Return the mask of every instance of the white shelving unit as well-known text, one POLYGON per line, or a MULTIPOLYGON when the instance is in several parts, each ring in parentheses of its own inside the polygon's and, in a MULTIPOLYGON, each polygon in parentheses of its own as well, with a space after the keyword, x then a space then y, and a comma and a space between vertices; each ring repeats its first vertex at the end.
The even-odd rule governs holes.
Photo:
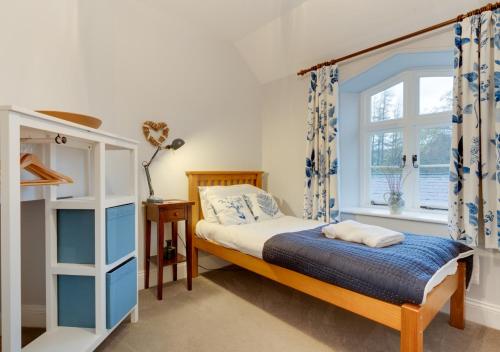
MULTIPOLYGON (((106 273, 131 258, 137 257, 138 209, 137 167, 137 142, 132 140, 13 106, 2 106, 0 110, 0 171, 1 233, 1 290, 2 322, 2 351, 21 352, 21 217, 20 210, 21 195, 19 157, 21 136, 52 138, 58 134, 65 135, 74 146, 85 148, 89 151, 88 166, 91 180, 90 195, 86 197, 63 199, 58 200, 56 186, 43 186, 43 196, 45 200, 46 280, 46 333, 25 347, 22 351, 70 351, 74 352, 94 350, 114 329, 106 329, 106 273), (57 209, 93 209, 95 214, 95 265, 57 263, 57 209), (57 301, 57 275, 95 276, 95 329, 64 327, 58 326, 57 301), (106 208, 135 203, 135 250, 111 264, 106 264, 105 255, 105 216, 106 208), (113 150, 128 151, 131 178, 127 193, 114 196, 106 195, 106 153, 113 150)), ((54 169, 57 155, 54 144, 46 144, 44 152, 44 163, 54 169)), ((137 304, 130 312, 132 322, 138 321, 138 309, 137 304)))

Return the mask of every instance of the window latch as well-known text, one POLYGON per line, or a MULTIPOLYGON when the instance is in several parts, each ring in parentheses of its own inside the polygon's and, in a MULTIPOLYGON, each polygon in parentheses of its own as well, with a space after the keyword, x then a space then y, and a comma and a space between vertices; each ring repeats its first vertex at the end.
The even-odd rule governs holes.
POLYGON ((412 164, 414 168, 418 168, 419 166, 417 162, 418 161, 418 157, 415 153, 413 156, 412 154, 412 164))
POLYGON ((401 168, 404 168, 406 166, 406 162, 407 158, 406 155, 403 155, 402 158, 401 168))

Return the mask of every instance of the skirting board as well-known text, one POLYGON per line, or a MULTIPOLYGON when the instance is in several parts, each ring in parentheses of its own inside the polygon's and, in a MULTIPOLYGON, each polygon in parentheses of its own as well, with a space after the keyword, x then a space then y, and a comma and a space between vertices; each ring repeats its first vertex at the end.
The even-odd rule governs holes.
POLYGON ((46 313, 44 305, 22 305, 22 327, 45 327, 46 319, 46 313))
MULTIPOLYGON (((22 305, 22 327, 43 328, 46 326, 46 316, 45 305, 22 305)), ((1 330, 0 333, 1 336, 1 330)))
MULTIPOLYGON (((493 329, 500 330, 500 306, 470 298, 466 298, 466 312, 465 316, 467 321, 473 322, 482 325, 486 326, 493 329)), ((450 308, 446 305, 442 312, 448 313, 450 308)))
POLYGON ((466 318, 471 321, 490 327, 494 329, 500 330, 500 306, 488 303, 483 302, 473 299, 467 299, 466 304, 466 318))

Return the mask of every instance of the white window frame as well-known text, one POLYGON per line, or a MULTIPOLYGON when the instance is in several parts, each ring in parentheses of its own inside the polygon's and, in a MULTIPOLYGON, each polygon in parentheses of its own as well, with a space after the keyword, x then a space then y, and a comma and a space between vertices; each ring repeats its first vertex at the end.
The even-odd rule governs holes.
MULTIPOLYGON (((360 133, 361 148, 360 166, 361 176, 360 181, 361 197, 360 202, 362 207, 380 208, 384 206, 370 204, 370 172, 371 158, 369 138, 372 133, 401 129, 403 137, 403 154, 407 157, 405 171, 412 167, 411 155, 417 154, 420 163, 419 138, 420 129, 445 126, 451 126, 451 111, 429 114, 419 114, 419 85, 420 77, 434 77, 453 76, 452 69, 418 69, 406 71, 391 77, 361 93, 360 98, 360 110, 361 114, 360 133), (401 118, 374 122, 371 121, 371 97, 376 94, 395 85, 403 81, 403 114, 401 118)), ((407 209, 414 211, 433 212, 437 210, 428 210, 420 208, 417 190, 411 192, 411 188, 419 190, 419 174, 418 169, 413 169, 403 187, 404 197, 407 209)))

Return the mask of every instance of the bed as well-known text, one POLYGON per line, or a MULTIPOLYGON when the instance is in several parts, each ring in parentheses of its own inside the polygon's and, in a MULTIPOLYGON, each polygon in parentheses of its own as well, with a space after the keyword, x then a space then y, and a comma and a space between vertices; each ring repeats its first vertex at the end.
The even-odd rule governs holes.
MULTIPOLYGON (((193 202, 191 238, 187 241, 191 262, 189 275, 195 278, 198 274, 198 251, 202 250, 241 267, 357 314, 396 330, 400 332, 400 352, 423 352, 423 332, 445 304, 450 300, 450 325, 461 330, 465 327, 464 310, 466 282, 466 270, 465 263, 459 262, 452 275, 444 275, 437 285, 425 295, 425 304, 395 304, 337 286, 280 266, 268 263, 259 257, 259 245, 237 243, 231 242, 229 233, 225 234, 210 228, 213 224, 199 223, 203 218, 198 191, 199 186, 250 184, 262 189, 262 171, 234 171, 208 172, 186 172, 189 182, 189 200, 193 202), (216 239, 210 237, 211 233, 220 236, 216 239), (196 234, 197 223, 201 237, 196 234)), ((263 239, 273 235, 273 233, 263 233, 256 229, 252 229, 255 234, 262 233, 263 239)), ((276 231, 286 231, 286 222, 294 218, 285 220, 276 231)), ((311 228, 316 224, 310 223, 311 228)))

